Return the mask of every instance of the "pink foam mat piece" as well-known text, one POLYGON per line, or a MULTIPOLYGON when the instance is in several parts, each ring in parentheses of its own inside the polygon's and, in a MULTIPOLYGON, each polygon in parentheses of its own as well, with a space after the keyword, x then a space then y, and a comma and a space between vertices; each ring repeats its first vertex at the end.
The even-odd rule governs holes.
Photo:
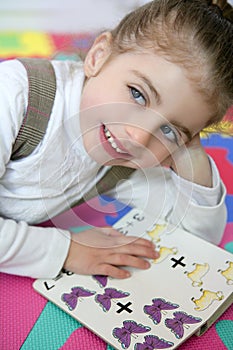
POLYGON ((20 348, 42 311, 47 301, 33 290, 32 285, 34 279, 0 273, 0 350, 15 350, 20 348))
POLYGON ((79 350, 106 350, 106 344, 104 341, 84 327, 83 327, 74 331, 63 346, 59 349, 64 350, 68 350, 72 349, 79 350))
POLYGON ((205 147, 206 152, 213 158, 219 170, 220 175, 226 187, 228 195, 229 194, 233 194, 233 183, 232 178, 233 170, 233 166, 232 162, 228 159, 229 151, 227 148, 207 147, 205 147))

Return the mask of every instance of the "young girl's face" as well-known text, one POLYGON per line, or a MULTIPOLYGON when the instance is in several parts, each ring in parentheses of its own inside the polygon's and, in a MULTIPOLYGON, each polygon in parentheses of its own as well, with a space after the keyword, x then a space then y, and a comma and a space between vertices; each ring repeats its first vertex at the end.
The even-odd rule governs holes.
POLYGON ((81 104, 80 122, 84 145, 90 156, 98 163, 108 165, 122 165, 134 168, 145 168, 159 165, 179 147, 186 143, 205 126, 210 117, 210 111, 202 96, 196 91, 192 82, 188 80, 183 69, 179 66, 168 61, 162 56, 153 52, 128 52, 115 56, 109 60, 110 44, 104 34, 102 39, 96 43, 90 51, 84 64, 87 80, 83 89, 81 104))

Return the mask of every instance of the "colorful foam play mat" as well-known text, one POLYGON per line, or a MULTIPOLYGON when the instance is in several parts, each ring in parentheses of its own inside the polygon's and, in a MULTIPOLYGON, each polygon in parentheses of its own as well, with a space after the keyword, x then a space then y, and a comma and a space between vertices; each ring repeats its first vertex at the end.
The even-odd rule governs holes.
MULTIPOLYGON (((66 313, 37 293, 32 286, 34 279, 0 273, 0 350, 30 350, 34 349, 41 350, 69 349, 82 350, 109 350, 113 348, 66 313)), ((69 35, 52 34, 37 32, 5 32, 0 34, 0 60, 4 60, 17 57, 56 57, 56 59, 74 59, 85 54, 93 41, 95 35, 91 33, 81 33, 69 35)), ((227 196, 226 201, 228 213, 228 220, 220 246, 233 254, 233 138, 226 133, 214 133, 202 134, 202 142, 207 152, 215 160, 227 190, 227 196)), ((231 305, 210 328, 206 333, 199 337, 194 335, 178 348, 182 350, 220 350, 224 349, 233 350, 233 305, 231 305)), ((230 108, 225 119, 225 131, 232 129, 233 117, 233 108, 230 108)), ((109 215, 102 215, 101 220, 93 215, 91 224, 109 225, 109 215)), ((103 212, 108 212, 108 205, 112 216, 116 218, 119 208, 111 202, 103 207, 103 212)))

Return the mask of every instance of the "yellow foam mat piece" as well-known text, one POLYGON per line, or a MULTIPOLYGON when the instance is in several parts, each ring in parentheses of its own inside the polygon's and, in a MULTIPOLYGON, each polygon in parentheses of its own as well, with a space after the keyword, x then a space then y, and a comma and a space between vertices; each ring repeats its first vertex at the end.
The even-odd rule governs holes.
POLYGON ((55 49, 53 42, 48 34, 44 33, 34 32, 23 32, 19 33, 11 32, 4 32, 0 34, 0 57, 6 58, 4 57, 30 56, 47 57, 52 55, 55 49))

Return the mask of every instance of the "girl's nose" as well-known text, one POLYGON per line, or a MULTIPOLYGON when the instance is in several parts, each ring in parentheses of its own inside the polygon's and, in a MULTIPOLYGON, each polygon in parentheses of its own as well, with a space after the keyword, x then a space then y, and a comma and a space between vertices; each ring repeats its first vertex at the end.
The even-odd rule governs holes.
POLYGON ((125 128, 126 132, 129 136, 132 141, 136 144, 147 147, 149 143, 152 136, 152 134, 147 130, 141 127, 132 125, 127 125, 125 128))

